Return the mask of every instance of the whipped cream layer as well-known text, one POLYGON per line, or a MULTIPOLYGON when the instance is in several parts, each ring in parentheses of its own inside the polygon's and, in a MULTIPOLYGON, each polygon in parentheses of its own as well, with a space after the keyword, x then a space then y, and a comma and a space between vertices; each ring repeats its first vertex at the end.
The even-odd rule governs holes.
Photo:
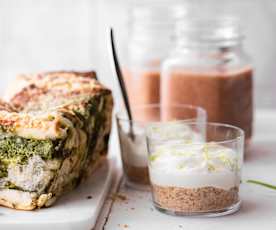
MULTIPOLYGON (((148 167, 148 152, 147 148, 146 139, 145 129, 143 127, 133 126, 134 139, 132 139, 129 133, 119 128, 119 132, 123 161, 128 164, 133 166, 140 167, 148 167)), ((199 134, 192 131, 190 127, 184 124, 177 122, 164 123, 161 127, 155 126, 155 125, 151 127, 151 133, 155 138, 159 140, 176 139, 176 141, 184 141, 185 143, 190 142, 201 142, 204 138, 199 134)))
MULTIPOLYGON (((148 132, 149 137, 153 140, 159 141, 176 140, 180 140, 186 142, 203 142, 205 139, 203 127, 201 131, 200 129, 196 132, 188 125, 184 123, 181 121, 174 121, 172 122, 158 123, 150 125, 148 132)), ((199 127, 196 128, 200 128, 200 125, 199 127)))
POLYGON ((150 164, 150 175, 151 183, 161 186, 167 186, 191 188, 211 187, 215 187, 227 190, 235 186, 239 186, 240 180, 240 170, 238 167, 238 163, 237 152, 229 148, 212 143, 200 143, 182 144, 173 142, 162 145, 155 149, 155 152, 151 154, 149 158, 150 164))

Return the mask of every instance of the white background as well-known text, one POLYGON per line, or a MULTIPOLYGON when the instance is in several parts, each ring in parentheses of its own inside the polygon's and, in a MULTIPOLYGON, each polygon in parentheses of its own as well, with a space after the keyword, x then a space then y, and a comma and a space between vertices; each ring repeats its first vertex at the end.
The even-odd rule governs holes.
MULTIPOLYGON (((115 77, 112 73, 108 57, 108 51, 107 47, 108 37, 107 29, 109 25, 114 25, 117 40, 120 48, 127 39, 126 32, 127 5, 132 1, 128 0, 12 0, 0 0, 0 91, 4 90, 6 84, 18 73, 51 70, 83 70, 96 69, 102 82, 112 88, 116 97, 119 98, 119 91, 115 77)), ((245 42, 245 47, 252 57, 256 72, 255 76, 256 90, 255 99, 257 107, 276 108, 276 63, 276 50, 275 46, 276 36, 276 2, 272 0, 237 0, 233 1, 221 0, 194 0, 199 13, 207 12, 216 13, 232 13, 240 16, 244 25, 247 38, 245 42)), ((167 0, 169 5, 174 1, 167 0)))

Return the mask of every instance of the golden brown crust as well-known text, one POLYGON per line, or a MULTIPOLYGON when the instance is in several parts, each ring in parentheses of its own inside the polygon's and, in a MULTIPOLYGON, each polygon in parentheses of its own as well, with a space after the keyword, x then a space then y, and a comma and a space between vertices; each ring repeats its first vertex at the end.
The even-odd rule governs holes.
POLYGON ((14 112, 18 111, 9 103, 5 102, 0 99, 0 111, 14 112))
POLYGON ((35 206, 34 205, 30 203, 29 205, 16 204, 16 205, 14 204, 10 201, 3 199, 0 198, 0 206, 3 206, 9 208, 18 210, 31 211, 35 209, 37 207, 35 206))
POLYGON ((17 135, 21 137, 29 138, 33 138, 40 139, 46 139, 51 138, 49 139, 61 138, 66 135, 66 128, 73 126, 70 121, 61 115, 57 113, 48 113, 37 115, 26 113, 9 112, 5 111, 0 111, 0 124, 6 131, 17 135))
MULTIPOLYGON (((26 114, 16 113, 18 111, 20 111, 28 114, 31 112, 37 112, 47 114, 54 112, 61 113, 66 113, 75 110, 82 110, 86 105, 88 99, 95 95, 102 94, 111 95, 111 91, 100 84, 95 78, 95 72, 70 72, 62 71, 58 72, 52 72, 34 75, 24 75, 23 78, 31 84, 27 85, 16 94, 15 94, 11 100, 11 105, 7 104, 3 104, 2 108, 6 110, 0 114, 0 124, 9 130, 15 131, 19 128, 23 128, 22 125, 30 125, 30 128, 37 128, 33 126, 33 122, 38 123, 34 120, 39 120, 40 117, 30 115, 28 118, 28 122, 25 122, 26 114), (12 107, 16 107, 15 114, 10 114, 12 107), (14 120, 19 121, 23 119, 24 123, 20 122, 20 124, 14 120)), ((1 103, 0 105, 0 111, 1 113, 1 103)))
POLYGON ((96 79, 97 78, 96 73, 95 71, 80 72, 78 71, 51 71, 47 72, 41 73, 42 76, 54 76, 56 75, 65 77, 63 76, 69 76, 73 75, 78 76, 85 77, 93 79, 96 79))
POLYGON ((25 104, 26 104, 31 100, 35 100, 41 95, 47 93, 47 89, 43 88, 40 88, 33 84, 23 88, 21 91, 14 95, 14 96, 11 100, 12 105, 19 110, 21 110, 23 109, 25 104))
POLYGON ((42 104, 45 101, 50 97, 50 101, 55 101, 60 98, 72 98, 85 95, 91 96, 105 91, 108 93, 112 92, 106 88, 97 81, 95 72, 74 72, 59 71, 53 72, 44 73, 33 75, 21 75, 20 79, 24 79, 25 83, 20 85, 25 86, 15 93, 10 99, 11 103, 19 110, 23 110, 30 102, 31 104, 36 103, 42 104))
POLYGON ((37 198, 38 196, 34 193, 21 191, 10 189, 3 189, 1 190, 0 191, 0 206, 8 207, 9 208, 20 210, 24 210, 29 211, 35 209, 37 206, 36 200, 38 200, 37 198))
POLYGON ((17 76, 17 80, 22 80, 29 84, 37 83, 35 82, 38 81, 45 79, 53 80, 56 78, 61 78, 59 77, 67 78, 71 78, 82 77, 86 78, 95 79, 97 78, 96 73, 95 71, 80 72, 76 71, 50 71, 46 72, 43 72, 35 74, 21 74, 17 76))
POLYGON ((54 79, 58 76, 64 78, 70 79, 71 78, 77 78, 81 77, 91 79, 97 79, 96 73, 93 71, 82 72, 72 71, 54 71, 50 72, 47 72, 35 74, 22 74, 18 75, 11 85, 10 83, 4 93, 4 99, 8 101, 24 88, 27 87, 32 84, 35 84, 43 79, 50 79, 48 80, 54 79))
MULTIPOLYGON (((54 204, 58 197, 52 196, 52 194, 53 193, 43 194, 39 196, 33 193, 29 192, 18 191, 19 194, 28 194, 28 195, 33 198, 31 199, 27 202, 18 202, 11 198, 7 197, 3 198, 0 193, 0 206, 2 206, 18 210, 22 210, 29 211, 36 209, 36 208, 49 207, 54 204)), ((81 182, 85 180, 96 172, 107 160, 106 154, 99 156, 99 158, 95 161, 90 161, 89 166, 82 177, 82 178, 81 182)))

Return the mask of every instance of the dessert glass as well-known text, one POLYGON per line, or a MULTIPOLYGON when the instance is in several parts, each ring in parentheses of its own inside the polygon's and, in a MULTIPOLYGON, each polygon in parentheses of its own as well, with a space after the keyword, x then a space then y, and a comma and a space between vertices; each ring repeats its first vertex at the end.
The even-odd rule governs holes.
POLYGON ((118 134, 121 148, 121 155, 125 177, 126 177, 126 184, 131 187, 139 189, 149 189, 149 183, 150 185, 148 170, 148 158, 146 142, 145 127, 153 122, 167 121, 168 122, 174 120, 187 120, 202 123, 206 122, 206 112, 202 108, 188 105, 179 105, 161 106, 158 104, 151 104, 143 106, 132 107, 133 120, 128 119, 125 110, 116 114, 116 118, 118 130, 118 134))
POLYGON ((147 127, 147 142, 149 157, 149 173, 152 190, 152 194, 154 205, 157 209, 168 214, 181 215, 216 216, 225 215, 235 212, 239 209, 241 202, 239 196, 239 190, 241 173, 244 151, 244 131, 239 128, 229 125, 218 123, 203 123, 187 122, 186 121, 173 123, 178 132, 168 132, 173 124, 164 122, 152 124, 147 127))

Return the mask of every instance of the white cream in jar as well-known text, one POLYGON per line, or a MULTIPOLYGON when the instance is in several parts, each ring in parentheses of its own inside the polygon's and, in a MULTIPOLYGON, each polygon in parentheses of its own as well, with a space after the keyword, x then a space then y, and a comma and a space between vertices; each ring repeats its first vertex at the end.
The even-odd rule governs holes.
MULTIPOLYGON (((122 129, 119 129, 120 140, 123 149, 122 153, 123 161, 128 164, 133 166, 140 167, 148 167, 148 152, 146 142, 145 129, 142 127, 134 126, 133 129, 134 138, 127 132, 122 129)), ((177 122, 170 123, 166 123, 166 127, 165 125, 161 130, 153 125, 151 129, 154 135, 159 138, 163 139, 167 139, 171 137, 175 138, 177 133, 180 133, 177 137, 178 140, 184 140, 187 142, 202 142, 204 138, 198 133, 192 131, 190 127, 184 124, 181 124, 177 122)))
POLYGON ((150 165, 149 169, 150 171, 150 177, 151 183, 161 186, 167 186, 189 188, 214 187, 228 190, 233 187, 238 186, 240 182, 240 175, 238 167, 237 153, 232 149, 213 143, 183 143, 169 142, 158 147, 149 157, 150 165))

